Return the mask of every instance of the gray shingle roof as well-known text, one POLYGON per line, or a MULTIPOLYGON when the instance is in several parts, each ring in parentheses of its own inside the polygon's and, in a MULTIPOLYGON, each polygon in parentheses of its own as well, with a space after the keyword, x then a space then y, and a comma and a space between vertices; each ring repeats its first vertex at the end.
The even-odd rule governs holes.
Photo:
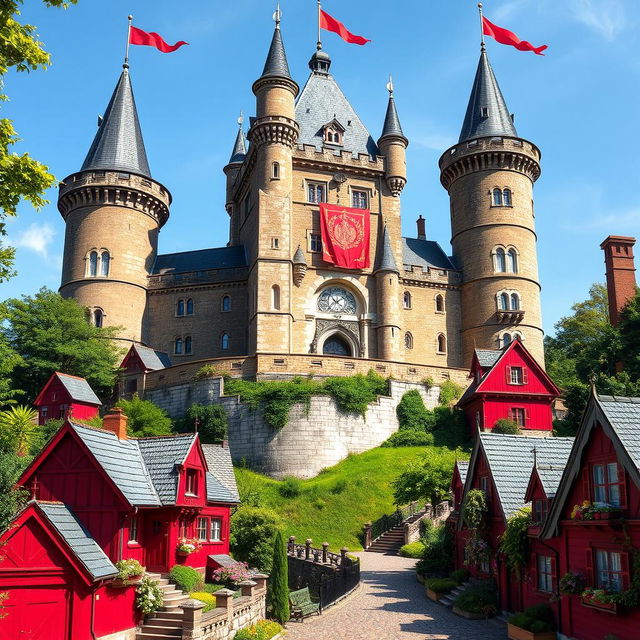
POLYGON ((112 170, 136 173, 147 177, 151 177, 128 69, 125 68, 122 72, 92 144, 80 170, 112 170))
POLYGON ((459 140, 461 142, 475 138, 495 136, 517 136, 517 132, 488 58, 487 53, 482 51, 459 140))
POLYGON ((479 363, 482 368, 492 367, 498 360, 503 353, 502 349, 495 350, 479 349, 475 349, 475 353, 478 359, 479 363))
POLYGON ((202 447, 209 471, 209 472, 215 476, 219 483, 223 485, 228 490, 235 501, 239 501, 239 494, 233 467, 231 455, 229 448, 211 444, 202 444, 202 447))
POLYGON ((175 466, 184 462, 196 438, 196 434, 187 434, 178 436, 150 438, 142 438, 136 440, 150 477, 160 499, 164 505, 175 504, 177 497, 178 472, 175 466))
POLYGON ((300 245, 298 245, 297 249, 294 255, 292 260, 293 264, 305 265, 307 264, 305 254, 300 245))
POLYGON ((640 471, 640 398, 635 398, 611 396, 598 396, 599 403, 611 425, 634 464, 640 471))
POLYGON ((105 553, 68 508, 63 503, 56 503, 36 502, 38 507, 65 541, 78 560, 87 570, 94 581, 117 575, 117 570, 105 553))
POLYGON ((537 464, 537 472, 548 499, 555 497, 565 466, 547 465, 543 465, 537 464))
POLYGON ((172 366, 170 359, 167 353, 155 350, 145 346, 136 344, 133 347, 137 353, 146 369, 149 370, 160 370, 172 366))
POLYGON ((544 438, 486 433, 480 433, 478 442, 486 456, 505 517, 507 519, 525 505, 524 498, 534 464, 534 446, 538 464, 565 468, 575 438, 544 438))
POLYGON ((379 265, 376 271, 389 271, 399 273, 396 263, 391 245, 390 237, 387 225, 385 223, 383 230, 383 234, 380 259, 379 261, 379 265))
POLYGON ((58 372, 54 375, 56 375, 67 391, 73 400, 80 402, 97 405, 101 405, 101 402, 89 384, 86 379, 58 372))
POLYGON ((322 127, 336 119, 344 129, 343 144, 335 149, 343 149, 355 156, 359 154, 367 154, 373 157, 379 155, 378 147, 332 76, 324 73, 312 72, 309 77, 296 103, 295 118, 300 128, 299 145, 307 144, 314 145, 319 151, 324 147, 335 148, 331 145, 324 145, 322 127))
POLYGON ((232 153, 228 164, 237 163, 243 163, 246 156, 246 149, 245 136, 241 127, 238 131, 232 153))
POLYGON ((219 482, 217 478, 212 473, 208 472, 206 475, 207 502, 224 503, 238 503, 239 499, 233 495, 229 489, 219 482))
POLYGON ((437 242, 413 238, 402 238, 403 244, 403 264, 406 266, 413 266, 422 267, 423 269, 432 268, 448 270, 455 270, 456 268, 437 242))
POLYGON ((152 483, 136 440, 131 439, 119 440, 114 433, 77 424, 71 423, 72 427, 131 505, 138 506, 160 506, 162 503, 152 483))
POLYGON ((244 246, 231 246, 168 254, 158 255, 152 270, 152 274, 171 274, 216 269, 240 267, 248 266, 244 246))
POLYGON ((469 466, 469 461, 457 460, 456 463, 460 476, 463 486, 466 481, 467 474, 469 466))
POLYGON ((386 136, 399 136, 406 139, 401 126, 393 95, 391 94, 389 97, 388 105, 382 132, 380 139, 384 138, 386 136))
POLYGON ((278 24, 276 24, 270 47, 261 77, 270 77, 272 76, 283 77, 291 79, 291 76, 283 43, 282 38, 281 31, 278 24))

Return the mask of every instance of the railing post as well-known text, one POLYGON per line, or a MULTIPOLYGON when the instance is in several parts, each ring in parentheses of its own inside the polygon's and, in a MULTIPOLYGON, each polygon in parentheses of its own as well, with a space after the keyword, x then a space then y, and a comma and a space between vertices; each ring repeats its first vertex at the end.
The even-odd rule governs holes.
POLYGON ((226 614, 229 621, 231 622, 233 618, 233 601, 234 591, 226 588, 219 590, 215 592, 216 602, 216 608, 221 608, 226 610, 226 614))
POLYGON ((308 538, 305 542, 305 560, 310 560, 312 539, 308 538))
POLYGON ((319 549, 313 549, 313 556, 315 564, 320 562, 320 553, 321 553, 319 549))
POLYGON ((237 584, 241 587, 241 595, 244 596, 253 598, 254 594, 254 589, 258 583, 252 580, 246 580, 237 584))
POLYGON ((189 599, 179 606, 183 609, 182 632, 181 640, 194 640, 202 637, 201 627, 202 610, 206 604, 196 599, 189 599))
POLYGON ((261 591, 266 589, 267 579, 268 581, 269 575, 267 574, 255 574, 251 577, 257 584, 256 590, 261 591))
POLYGON ((345 566, 346 562, 346 556, 349 548, 343 547, 340 549, 341 557, 341 566, 345 566))
POLYGON ((322 545, 322 560, 323 564, 326 564, 328 560, 328 552, 329 546, 330 546, 328 542, 323 542, 322 545))
POLYGON ((363 544, 365 550, 371 546, 372 542, 372 522, 366 522, 363 528, 364 540, 364 546, 363 544))
POLYGON ((289 537, 288 546, 288 551, 289 555, 294 555, 295 545, 295 535, 294 537, 293 535, 289 537))

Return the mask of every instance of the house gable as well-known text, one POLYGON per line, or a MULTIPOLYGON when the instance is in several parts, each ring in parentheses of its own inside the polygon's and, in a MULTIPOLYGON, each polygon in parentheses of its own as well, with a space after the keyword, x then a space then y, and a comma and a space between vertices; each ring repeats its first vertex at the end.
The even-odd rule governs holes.
POLYGON ((548 497, 541 481, 536 466, 532 470, 530 479, 524 497, 524 503, 532 502, 534 500, 546 500, 548 497))
POLYGON ((199 437, 193 441, 187 455, 181 463, 177 491, 176 504, 188 506, 204 506, 207 501, 207 473, 208 469, 206 460, 199 442, 199 437))

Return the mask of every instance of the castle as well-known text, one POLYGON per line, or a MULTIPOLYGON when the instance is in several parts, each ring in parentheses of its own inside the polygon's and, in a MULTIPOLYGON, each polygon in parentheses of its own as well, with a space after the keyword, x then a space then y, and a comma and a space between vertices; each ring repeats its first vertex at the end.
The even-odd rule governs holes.
POLYGON ((61 183, 58 206, 66 224, 61 293, 88 307, 95 325, 123 327, 118 337, 126 347, 138 343, 169 355, 172 365, 196 369, 211 360, 218 370, 251 378, 300 374, 345 375, 372 369, 408 383, 426 378, 464 380, 475 348, 500 348, 518 336, 539 363, 544 364, 532 183, 540 176, 540 152, 534 144, 519 137, 483 46, 458 144, 445 151, 440 160, 441 183, 450 195, 452 257, 426 235, 422 216, 414 239, 401 236, 401 194, 406 182, 406 149, 410 141, 401 126, 391 84, 381 134, 376 143, 331 74, 331 58, 319 45, 309 62, 310 74, 302 91, 290 74, 279 22, 277 22, 262 74, 252 85, 257 107, 246 137, 241 124, 225 174, 229 240, 227 246, 165 255, 158 252, 158 235, 170 216, 171 194, 151 175, 126 63, 82 167, 61 183), (321 203, 361 212, 370 263, 350 269, 327 262, 321 234, 321 203))

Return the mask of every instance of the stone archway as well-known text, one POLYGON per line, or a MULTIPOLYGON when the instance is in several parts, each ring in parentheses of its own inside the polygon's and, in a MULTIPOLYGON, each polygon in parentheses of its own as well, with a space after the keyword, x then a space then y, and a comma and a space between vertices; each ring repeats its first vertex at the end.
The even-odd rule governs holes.
POLYGON ((342 355, 345 357, 362 357, 362 349, 360 335, 360 323, 357 321, 318 319, 316 321, 316 329, 313 341, 311 344, 310 352, 331 355, 342 355), (329 342, 328 348, 336 347, 334 351, 329 351, 325 350, 325 346, 329 342), (341 345, 346 353, 341 353, 339 350, 341 345))

